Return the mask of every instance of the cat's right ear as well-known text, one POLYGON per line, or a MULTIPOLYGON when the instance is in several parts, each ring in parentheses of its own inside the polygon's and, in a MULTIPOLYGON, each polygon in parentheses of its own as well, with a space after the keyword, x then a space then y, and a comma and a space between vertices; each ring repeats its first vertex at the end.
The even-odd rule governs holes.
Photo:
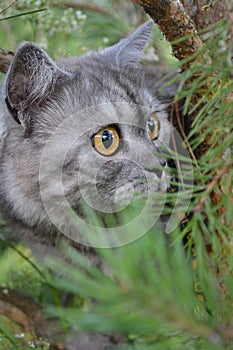
POLYGON ((149 40, 151 35, 152 30, 154 23, 152 19, 151 19, 146 22, 140 26, 140 27, 127 37, 115 45, 106 49, 104 49, 101 53, 109 58, 115 64, 119 66, 133 65, 138 64, 143 55, 143 51, 149 40))
POLYGON ((16 52, 6 77, 6 97, 5 99, 7 107, 10 113, 17 122, 25 126, 29 123, 34 110, 46 100, 54 89, 57 79, 63 74, 48 55, 38 45, 28 42, 22 44, 16 52))

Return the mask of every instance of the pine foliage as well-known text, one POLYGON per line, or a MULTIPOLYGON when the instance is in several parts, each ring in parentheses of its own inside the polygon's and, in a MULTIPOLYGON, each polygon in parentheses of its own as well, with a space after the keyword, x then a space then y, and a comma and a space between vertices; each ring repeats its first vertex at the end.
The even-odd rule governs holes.
MULTIPOLYGON (((184 72, 178 77, 180 85, 177 94, 177 99, 185 98, 184 112, 186 118, 195 111, 197 115, 192 125, 192 131, 188 136, 186 142, 194 153, 206 139, 209 148, 197 159, 193 154, 194 181, 192 185, 192 202, 189 208, 189 219, 183 230, 177 228, 167 239, 157 227, 153 229, 136 242, 114 250, 97 250, 109 269, 109 275, 105 275, 91 266, 87 260, 75 252, 67 253, 72 263, 50 262, 49 266, 55 271, 63 271, 63 277, 55 280, 54 284, 66 292, 70 292, 98 301, 95 305, 90 305, 79 311, 71 308, 64 309, 50 308, 51 312, 66 320, 70 324, 88 332, 125 334, 127 341, 123 348, 150 349, 232 349, 232 314, 233 290, 232 259, 232 180, 233 176, 232 147, 232 130, 233 126, 232 111, 232 64, 229 59, 232 48, 226 44, 227 23, 222 20, 204 33, 208 38, 203 52, 198 53, 204 57, 201 62, 194 63, 189 70, 184 72), (191 106, 191 96, 198 95, 197 103, 191 106), (185 248, 183 242, 184 237, 188 237, 185 248)), ((190 192, 190 186, 183 193, 184 199, 190 192)))
MULTIPOLYGON (((233 109, 232 48, 233 44, 227 41, 227 22, 224 20, 203 31, 206 41, 203 51, 197 54, 203 57, 201 61, 197 60, 191 67, 174 78, 179 84, 176 99, 185 101, 183 107, 183 118, 188 121, 193 112, 196 115, 191 130, 185 141, 191 155, 194 180, 178 195, 185 200, 191 195, 192 199, 187 213, 188 219, 185 225, 178 226, 171 234, 167 235, 157 226, 131 244, 116 249, 97 249, 97 253, 104 261, 106 274, 91 265, 87 258, 72 249, 66 250, 67 262, 49 258, 47 265, 54 273, 52 284, 57 290, 71 294, 81 303, 72 303, 66 308, 59 306, 47 299, 46 313, 60 317, 64 331, 73 328, 77 333, 83 331, 100 334, 122 334, 125 338, 125 343, 119 348, 126 349, 164 350, 168 349, 179 350, 208 350, 233 349, 233 274, 232 267, 233 217, 232 192, 233 164, 232 143, 233 122, 232 113, 233 109), (206 152, 198 153, 203 141, 208 145, 206 152), (193 104, 193 96, 198 96, 193 104)), ((115 1, 95 1, 99 6, 110 11, 110 17, 103 23, 103 17, 92 14, 93 28, 101 28, 101 32, 95 34, 99 38, 103 38, 103 28, 110 26, 114 15, 114 25, 111 30, 126 28, 126 19, 119 15, 125 9, 123 2, 118 2, 118 15, 114 6, 115 1)), ((20 349, 5 325, 4 320, 0 317, 0 349, 7 349, 1 344, 8 344, 9 348, 20 349)), ((167 194, 167 200, 171 202, 176 194, 167 194)), ((176 214, 181 217, 184 213, 178 208, 176 214)), ((1 234, 7 227, 2 224, 1 234)), ((93 30, 89 35, 93 37, 93 30)))

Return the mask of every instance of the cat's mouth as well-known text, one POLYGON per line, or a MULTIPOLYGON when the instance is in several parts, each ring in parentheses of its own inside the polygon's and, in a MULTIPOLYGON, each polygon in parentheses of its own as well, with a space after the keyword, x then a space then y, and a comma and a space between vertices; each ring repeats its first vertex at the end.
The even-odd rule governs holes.
POLYGON ((85 216, 86 206, 99 215, 99 217, 107 214, 116 214, 128 208, 132 208, 135 213, 141 211, 150 197, 151 208, 159 206, 169 185, 169 178, 161 167, 157 169, 153 168, 142 168, 133 161, 118 159, 120 160, 110 160, 104 163, 104 165, 98 169, 96 176, 92 175, 91 168, 83 177, 83 181, 76 190, 76 194, 71 196, 67 193, 66 197, 72 208, 78 215, 84 218, 85 216))
POLYGON ((169 180, 168 176, 164 172, 161 166, 156 169, 155 167, 150 169, 140 168, 138 165, 131 161, 120 161, 110 162, 105 167, 100 169, 96 178, 97 182, 96 187, 98 195, 104 202, 103 210, 120 210, 135 202, 142 202, 147 200, 148 195, 155 195, 161 192, 166 192, 168 186, 169 180))

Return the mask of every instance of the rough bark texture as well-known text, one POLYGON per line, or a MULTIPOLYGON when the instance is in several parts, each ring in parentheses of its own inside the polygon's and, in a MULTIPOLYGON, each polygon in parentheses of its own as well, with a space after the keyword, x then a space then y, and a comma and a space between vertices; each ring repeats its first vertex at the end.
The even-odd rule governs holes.
POLYGON ((214 4, 208 6, 206 0, 198 0, 194 1, 186 0, 181 0, 182 3, 187 12, 194 22, 198 31, 222 19, 227 18, 232 25, 232 5, 230 0, 217 0, 212 3, 214 4))
MULTIPOLYGON (((186 0, 181 0, 182 3, 187 12, 194 22, 197 30, 201 31, 204 30, 205 32, 207 27, 223 19, 227 20, 229 24, 228 29, 226 41, 229 44, 233 42, 233 25, 232 27, 233 19, 233 2, 230 0, 216 0, 206 6, 207 0, 198 0, 194 1, 186 0)), ((201 39, 205 40, 203 35, 201 39)))
MULTIPOLYGON (((189 16, 185 10, 181 2, 173 0, 133 0, 137 3, 143 7, 144 9, 152 18, 158 25, 161 30, 165 36, 167 40, 171 42, 179 40, 180 41, 172 44, 172 48, 174 56, 178 59, 182 60, 191 56, 195 53, 199 51, 203 46, 202 39, 198 36, 195 25, 193 21, 189 16), (180 39, 184 37, 185 36, 187 37, 181 41, 180 39)), ((189 64, 193 63, 190 60, 189 64)), ((184 67, 185 70, 187 67, 184 67)))

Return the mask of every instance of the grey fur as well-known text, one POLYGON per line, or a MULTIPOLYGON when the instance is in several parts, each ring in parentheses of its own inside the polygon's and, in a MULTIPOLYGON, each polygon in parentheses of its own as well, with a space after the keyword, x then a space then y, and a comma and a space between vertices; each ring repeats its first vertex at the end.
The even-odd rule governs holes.
MULTIPOLYGON (((82 196, 80 190, 80 183, 77 179, 78 175, 82 178, 81 186, 87 199, 96 205, 98 198, 91 192, 95 179, 93 169, 102 169, 98 172, 97 183, 98 194, 103 200, 107 209, 127 199, 132 188, 143 195, 144 191, 165 191, 167 186, 162 188, 158 181, 163 176, 160 167, 161 160, 159 156, 152 162, 150 154, 160 151, 160 144, 169 145, 170 135, 170 127, 167 119, 166 106, 159 101, 147 87, 146 75, 139 63, 152 28, 153 21, 148 21, 128 37, 112 47, 98 53, 92 52, 80 57, 74 57, 60 60, 55 63, 38 45, 31 43, 24 43, 18 48, 1 90, 0 99, 0 154, 1 158, 0 177, 0 204, 5 216, 15 224, 21 237, 32 246, 55 247, 61 239, 66 239, 59 229, 60 224, 56 228, 45 210, 41 197, 41 190, 39 180, 39 173, 43 152, 51 137, 56 133, 60 136, 48 153, 46 161, 50 172, 44 171, 41 176, 42 186, 48 197, 49 210, 54 211, 64 209, 63 204, 57 192, 58 185, 55 180, 57 165, 64 148, 69 146, 63 165, 63 178, 64 192, 68 202, 80 216, 84 215, 82 211, 82 196), (98 154, 91 144, 91 136, 108 124, 118 124, 123 144, 118 152, 107 158, 98 154), (153 111, 161 121, 161 130, 159 138, 155 143, 151 141, 145 129, 147 118, 153 111), (68 119, 70 123, 66 130, 58 127, 68 119), (147 185, 142 179, 144 172, 150 181, 147 185), (84 157, 86 161, 86 169, 80 169, 84 157), (126 158, 135 161, 138 167, 126 160, 126 158), (104 161, 105 166, 100 168, 104 161), (50 176, 54 171, 54 177, 50 176), (14 119, 18 120, 19 124, 14 119)), ((87 248, 75 243, 76 247, 91 254, 87 248)))

